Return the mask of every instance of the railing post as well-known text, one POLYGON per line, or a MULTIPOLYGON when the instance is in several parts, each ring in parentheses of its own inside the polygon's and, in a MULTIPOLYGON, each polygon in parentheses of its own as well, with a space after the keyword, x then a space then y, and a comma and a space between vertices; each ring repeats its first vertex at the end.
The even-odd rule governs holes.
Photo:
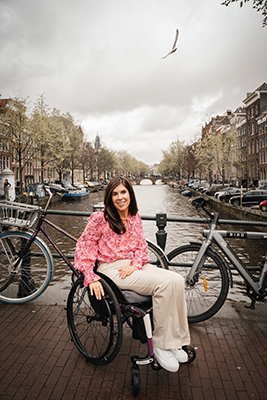
POLYGON ((157 244, 161 247, 164 252, 165 249, 166 241, 167 237, 167 233, 165 230, 165 228, 167 224, 167 215, 163 213, 157 213, 156 216, 156 224, 158 228, 158 230, 156 233, 157 244))

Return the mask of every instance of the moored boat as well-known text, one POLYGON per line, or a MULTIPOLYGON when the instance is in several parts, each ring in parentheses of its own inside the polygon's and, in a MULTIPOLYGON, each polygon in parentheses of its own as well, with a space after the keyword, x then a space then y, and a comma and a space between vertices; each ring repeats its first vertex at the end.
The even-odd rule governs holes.
POLYGON ((89 191, 87 190, 75 190, 71 191, 68 191, 70 192, 66 193, 62 196, 62 200, 65 201, 79 201, 81 200, 89 197, 89 191))

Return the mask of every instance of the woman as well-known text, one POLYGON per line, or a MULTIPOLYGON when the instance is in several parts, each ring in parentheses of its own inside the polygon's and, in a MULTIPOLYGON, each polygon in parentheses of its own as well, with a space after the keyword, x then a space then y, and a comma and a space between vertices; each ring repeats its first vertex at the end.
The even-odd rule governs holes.
POLYGON ((178 274, 168 270, 164 270, 150 264, 147 246, 142 226, 142 222, 138 210, 135 195, 131 184, 127 178, 116 176, 108 184, 105 192, 104 201, 105 207, 104 211, 93 213, 82 235, 78 240, 75 253, 75 267, 84 274, 84 287, 89 286, 90 293, 100 300, 104 292, 99 276, 92 271, 98 259, 98 270, 111 278, 119 288, 132 290, 140 294, 152 296, 153 306, 153 320, 154 324, 153 341, 155 356, 162 367, 171 372, 176 372, 179 367, 179 362, 185 362, 189 359, 187 353, 182 350, 182 346, 190 344, 190 337, 188 325, 184 289, 184 279, 178 274))
POLYGON ((4 196, 6 200, 9 200, 9 189, 11 185, 8 181, 8 179, 5 179, 4 186, 4 196))

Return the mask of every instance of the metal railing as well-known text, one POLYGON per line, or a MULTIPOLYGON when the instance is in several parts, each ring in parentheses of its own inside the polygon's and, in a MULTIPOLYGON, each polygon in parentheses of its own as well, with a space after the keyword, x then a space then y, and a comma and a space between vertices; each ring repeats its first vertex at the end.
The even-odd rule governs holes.
MULTIPOLYGON (((205 218, 185 218, 167 217, 167 214, 163 213, 157 213, 155 216, 141 215, 141 219, 145 221, 155 221, 158 229, 156 233, 157 244, 164 250, 165 249, 167 234, 165 228, 168 222, 189 223, 206 224, 210 222, 210 220, 205 218)), ((232 220, 220 219, 220 225, 235 225, 239 226, 244 225, 256 227, 262 227, 267 228, 267 223, 259 221, 254 221, 232 220)), ((57 210, 48 210, 46 214, 54 215, 77 216, 85 216, 89 217, 92 213, 92 212, 57 210)))

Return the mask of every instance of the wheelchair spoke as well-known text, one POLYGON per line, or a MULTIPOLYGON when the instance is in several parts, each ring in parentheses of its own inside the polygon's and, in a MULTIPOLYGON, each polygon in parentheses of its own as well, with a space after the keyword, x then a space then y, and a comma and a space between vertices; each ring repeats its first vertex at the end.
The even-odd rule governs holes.
POLYGON ((122 337, 122 326, 120 309, 116 297, 107 284, 102 282, 106 293, 102 300, 96 300, 95 297, 90 295, 88 289, 83 287, 79 279, 74 285, 69 295, 67 308, 68 326, 74 342, 79 351, 90 361, 97 364, 105 364, 111 362, 117 354, 121 345, 122 337))

